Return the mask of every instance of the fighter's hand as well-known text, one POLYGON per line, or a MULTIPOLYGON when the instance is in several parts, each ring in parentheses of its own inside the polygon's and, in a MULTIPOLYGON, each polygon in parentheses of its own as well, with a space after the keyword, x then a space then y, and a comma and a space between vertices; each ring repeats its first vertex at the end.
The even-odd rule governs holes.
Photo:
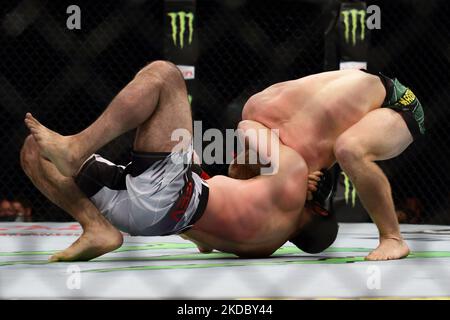
POLYGON ((317 187, 319 180, 320 182, 321 176, 324 174, 320 171, 316 171, 308 175, 308 181, 307 200, 309 200, 309 201, 313 199, 313 197, 312 193, 316 191, 317 191, 317 187))

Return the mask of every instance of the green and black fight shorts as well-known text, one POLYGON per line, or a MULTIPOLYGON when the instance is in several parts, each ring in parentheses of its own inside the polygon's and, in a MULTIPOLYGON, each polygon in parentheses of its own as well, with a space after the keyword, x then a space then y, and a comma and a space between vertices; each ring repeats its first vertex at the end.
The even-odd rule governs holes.
POLYGON ((389 108, 400 113, 407 125, 412 135, 415 140, 424 134, 425 134, 424 113, 423 108, 420 102, 413 92, 398 81, 396 78, 392 79, 380 73, 377 74, 386 89, 386 96, 381 108, 389 108))

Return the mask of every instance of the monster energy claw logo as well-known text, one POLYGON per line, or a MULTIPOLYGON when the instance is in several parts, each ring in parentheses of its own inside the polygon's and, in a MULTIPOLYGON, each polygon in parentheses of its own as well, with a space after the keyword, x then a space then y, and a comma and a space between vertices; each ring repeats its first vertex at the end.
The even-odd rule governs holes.
POLYGON ((348 177, 344 172, 341 172, 341 173, 344 177, 344 182, 345 192, 344 190, 345 203, 348 204, 350 195, 350 189, 352 189, 351 194, 351 201, 352 207, 355 207, 356 203, 356 190, 353 184, 348 177))
POLYGON ((350 41, 350 29, 351 31, 351 42, 353 46, 356 45, 357 37, 358 25, 360 25, 359 37, 362 42, 365 38, 366 20, 366 11, 364 10, 350 9, 352 10, 347 10, 340 12, 343 16, 344 28, 345 26, 344 34, 345 40, 348 44, 350 41))
POLYGON ((174 45, 183 48, 185 43, 185 38, 186 28, 187 26, 188 38, 188 44, 191 44, 193 39, 194 25, 193 27, 194 15, 192 12, 177 11, 179 12, 171 12, 167 14, 170 17, 171 21, 172 38, 174 45), (179 23, 179 29, 178 26, 178 21, 179 23))

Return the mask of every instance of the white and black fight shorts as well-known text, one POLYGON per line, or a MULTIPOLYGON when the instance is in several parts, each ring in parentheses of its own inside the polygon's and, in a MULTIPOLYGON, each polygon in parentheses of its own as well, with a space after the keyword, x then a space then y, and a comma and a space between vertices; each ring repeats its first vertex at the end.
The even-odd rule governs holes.
POLYGON ((111 223, 118 229, 131 235, 150 236, 159 236, 177 234, 187 231, 200 218, 204 211, 208 200, 208 185, 199 175, 198 170, 193 170, 197 165, 192 164, 193 149, 191 145, 187 151, 168 153, 150 153, 132 152, 131 161, 127 166, 117 165, 95 154, 86 161, 75 179, 77 185, 111 223))

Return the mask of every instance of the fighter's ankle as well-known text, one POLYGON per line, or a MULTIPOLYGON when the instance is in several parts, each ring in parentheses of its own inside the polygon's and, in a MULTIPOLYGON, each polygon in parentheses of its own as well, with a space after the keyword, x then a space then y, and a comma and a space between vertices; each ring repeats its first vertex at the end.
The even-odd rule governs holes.
POLYGON ((92 220, 87 223, 81 225, 84 232, 87 233, 97 232, 99 229, 103 229, 109 227, 109 223, 104 221, 101 219, 94 219, 96 220, 92 220))
POLYGON ((399 233, 391 233, 387 234, 380 234, 380 240, 390 240, 403 241, 403 238, 401 234, 399 233))

